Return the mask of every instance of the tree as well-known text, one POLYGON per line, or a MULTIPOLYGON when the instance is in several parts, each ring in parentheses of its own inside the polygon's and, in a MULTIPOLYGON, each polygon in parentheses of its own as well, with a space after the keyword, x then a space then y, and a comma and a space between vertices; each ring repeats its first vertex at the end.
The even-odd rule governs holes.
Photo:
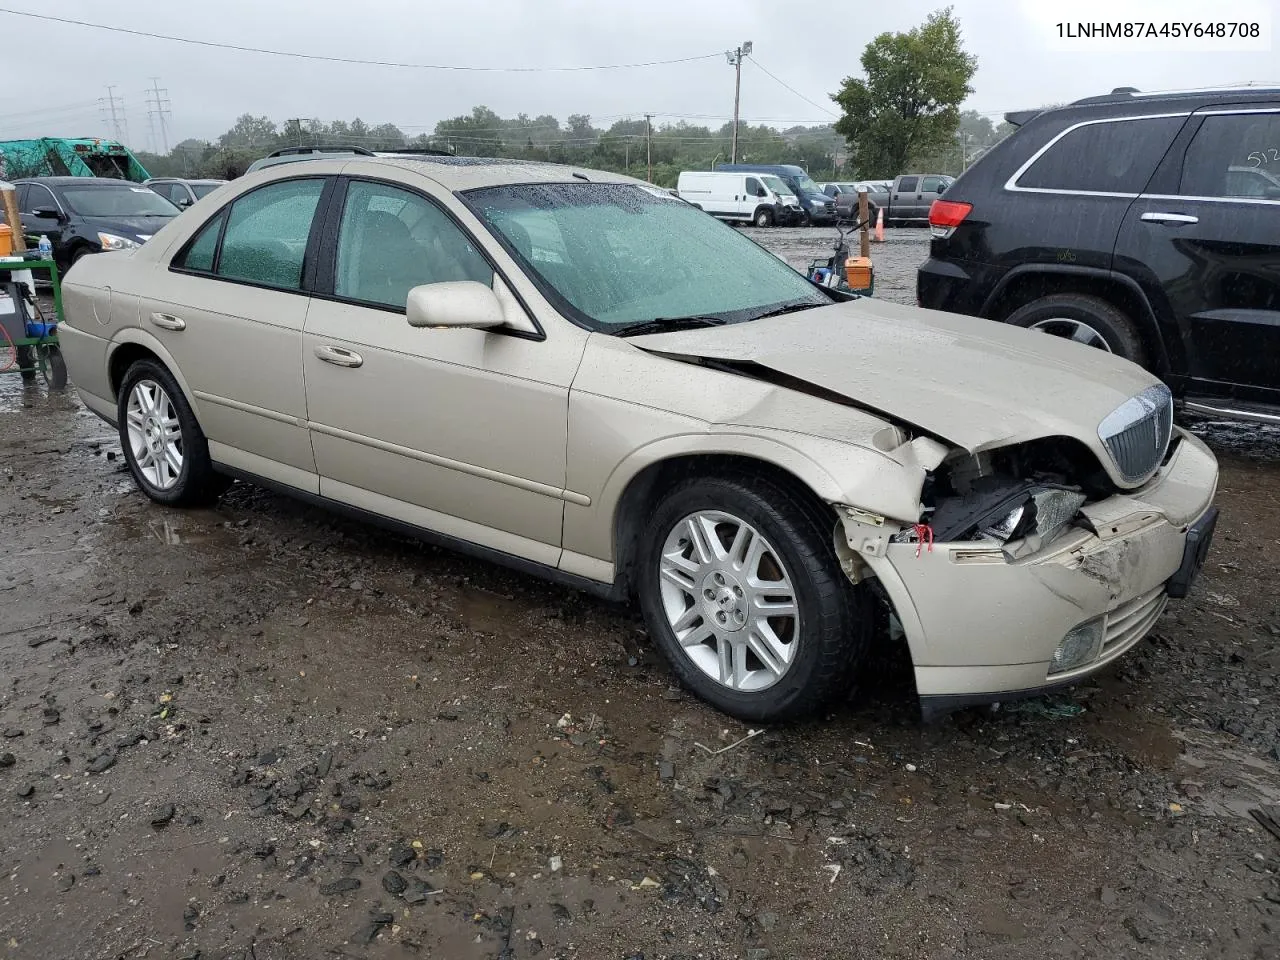
POLYGON ((244 114, 238 118, 234 126, 219 138, 219 145, 225 148, 252 148, 267 151, 275 147, 278 137, 277 126, 265 116, 255 117, 249 114, 244 114))
POLYGON ((890 177, 906 171, 916 157, 941 150, 952 141, 960 123, 959 104, 973 91, 969 85, 978 61, 963 50, 959 24, 950 7, 930 15, 924 24, 905 33, 882 33, 867 45, 860 60, 866 79, 848 77, 833 98, 843 112, 835 127, 848 143, 854 167, 866 178, 890 177))

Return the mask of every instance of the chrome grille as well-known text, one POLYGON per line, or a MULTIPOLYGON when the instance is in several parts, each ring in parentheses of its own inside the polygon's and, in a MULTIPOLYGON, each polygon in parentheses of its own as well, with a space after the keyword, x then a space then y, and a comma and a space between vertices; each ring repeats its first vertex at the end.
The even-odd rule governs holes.
POLYGON ((1098 433, 1125 482, 1138 482, 1152 475, 1163 460, 1171 439, 1173 422, 1173 401, 1169 388, 1162 383, 1150 387, 1128 400, 1103 419, 1098 429, 1098 433))

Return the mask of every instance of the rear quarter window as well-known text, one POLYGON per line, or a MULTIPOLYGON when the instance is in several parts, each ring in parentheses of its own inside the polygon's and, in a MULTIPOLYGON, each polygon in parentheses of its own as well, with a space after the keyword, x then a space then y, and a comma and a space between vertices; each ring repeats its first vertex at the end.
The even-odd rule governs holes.
POLYGON ((1023 188, 1130 194, 1136 195, 1142 191, 1187 118, 1180 116, 1098 121, 1075 127, 1062 135, 1017 178, 1016 186, 1023 188))

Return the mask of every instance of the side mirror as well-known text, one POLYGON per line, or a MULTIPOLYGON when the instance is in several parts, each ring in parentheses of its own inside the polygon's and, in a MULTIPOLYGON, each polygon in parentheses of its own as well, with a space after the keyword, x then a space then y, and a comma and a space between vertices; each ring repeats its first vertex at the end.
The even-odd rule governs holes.
POLYGON ((505 319, 501 303, 491 287, 475 281, 454 281, 420 285, 412 288, 407 295, 406 312, 408 323, 415 327, 486 329, 504 325, 505 319))
POLYGON ((767 190, 763 187, 758 187, 756 192, 756 196, 762 198, 767 196, 768 194, 767 190))
POLYGON ((37 207, 32 210, 32 215, 38 218, 45 219, 53 219, 61 221, 63 219, 61 211, 55 207, 41 206, 43 207, 37 207))
POLYGON ((191 206, 192 202, 190 198, 186 197, 181 197, 175 204, 180 208, 185 209, 191 206))

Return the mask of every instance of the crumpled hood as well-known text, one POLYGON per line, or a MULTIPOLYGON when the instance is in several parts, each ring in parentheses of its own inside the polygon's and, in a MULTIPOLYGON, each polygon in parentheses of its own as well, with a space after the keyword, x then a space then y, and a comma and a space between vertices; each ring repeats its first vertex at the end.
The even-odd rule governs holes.
POLYGON ((1112 465, 1096 433, 1100 421, 1122 403, 1157 380, 1138 366, 1099 350, 1051 336, 981 319, 864 299, 741 324, 631 338, 630 343, 652 353, 755 364, 832 392, 885 417, 929 432, 971 452, 1047 436, 1062 435, 1075 437, 1095 451, 1110 471, 1112 465))

